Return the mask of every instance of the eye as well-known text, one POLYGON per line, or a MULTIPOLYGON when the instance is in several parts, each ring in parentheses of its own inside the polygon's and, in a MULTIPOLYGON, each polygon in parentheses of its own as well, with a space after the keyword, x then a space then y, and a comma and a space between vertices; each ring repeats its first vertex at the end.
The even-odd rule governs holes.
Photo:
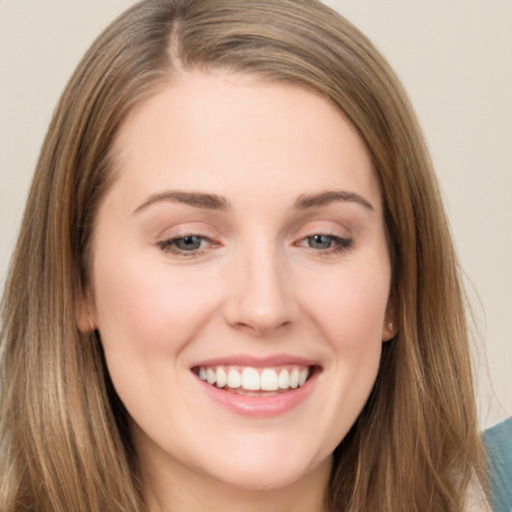
POLYGON ((163 251, 179 255, 193 255, 199 253, 204 249, 216 245, 209 238, 200 235, 188 234, 188 235, 177 237, 157 243, 158 245, 163 251))
POLYGON ((303 239, 297 244, 300 246, 305 246, 316 251, 324 253, 338 253, 349 249, 352 245, 352 240, 339 237, 338 236, 322 234, 314 234, 303 239))

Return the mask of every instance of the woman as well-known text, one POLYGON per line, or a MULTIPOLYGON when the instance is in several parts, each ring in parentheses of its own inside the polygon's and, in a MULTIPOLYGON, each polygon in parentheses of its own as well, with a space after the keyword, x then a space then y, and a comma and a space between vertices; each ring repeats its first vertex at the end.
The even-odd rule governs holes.
POLYGON ((463 300, 456 259, 432 168, 414 115, 398 80, 368 40, 345 20, 317 1, 209 1, 146 0, 127 11, 93 44, 67 86, 50 127, 37 168, 3 301, 2 368, 2 510, 101 511, 219 510, 464 511, 483 478, 483 455, 477 427, 463 300))

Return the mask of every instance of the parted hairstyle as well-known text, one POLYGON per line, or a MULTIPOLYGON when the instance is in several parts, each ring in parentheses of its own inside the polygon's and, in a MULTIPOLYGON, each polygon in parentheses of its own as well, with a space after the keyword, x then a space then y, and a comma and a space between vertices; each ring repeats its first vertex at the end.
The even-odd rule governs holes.
POLYGON ((464 498, 470 479, 481 477, 483 460, 476 415, 464 298, 456 257, 431 163, 415 116, 399 81, 369 40, 344 18, 316 0, 145 0, 128 9, 93 43, 70 80, 55 111, 38 162, 2 302, 0 445, 0 512, 144 512, 136 454, 132 446, 128 416, 109 379, 98 334, 79 331, 76 311, 90 284, 90 247, 98 206, 116 176, 112 147, 122 122, 130 110, 182 72, 220 69, 303 87, 323 95, 356 129, 368 149, 381 191, 392 265, 391 301, 399 331, 384 347, 376 384, 360 416, 336 450, 325 508, 331 512, 452 512, 464 510, 464 498))

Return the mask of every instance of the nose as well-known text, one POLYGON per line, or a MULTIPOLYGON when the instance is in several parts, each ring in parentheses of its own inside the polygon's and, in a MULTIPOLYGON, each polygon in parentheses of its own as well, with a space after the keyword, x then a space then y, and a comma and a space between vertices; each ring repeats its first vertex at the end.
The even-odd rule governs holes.
POLYGON ((226 321, 232 327, 241 330, 258 337, 273 336, 292 325, 298 317, 298 306, 294 292, 293 283, 286 268, 286 262, 279 258, 278 252, 268 248, 264 250, 249 250, 235 262, 229 272, 229 294, 224 307, 226 321))

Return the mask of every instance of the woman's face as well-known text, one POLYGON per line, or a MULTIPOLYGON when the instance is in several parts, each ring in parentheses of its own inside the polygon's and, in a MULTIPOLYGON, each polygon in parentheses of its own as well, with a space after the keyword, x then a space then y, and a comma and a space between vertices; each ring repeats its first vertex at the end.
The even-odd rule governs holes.
POLYGON ((391 275, 379 189, 369 158, 357 133, 324 98, 304 89, 279 83, 265 83, 245 75, 192 73, 176 79, 133 111, 123 125, 115 146, 119 173, 99 208, 93 243, 92 298, 88 313, 80 314, 81 325, 99 329, 112 381, 133 422, 133 437, 141 462, 156 475, 190 475, 248 489, 267 489, 285 486, 329 471, 332 452, 357 418, 372 388, 378 369, 382 342, 393 335, 386 309, 391 275))

